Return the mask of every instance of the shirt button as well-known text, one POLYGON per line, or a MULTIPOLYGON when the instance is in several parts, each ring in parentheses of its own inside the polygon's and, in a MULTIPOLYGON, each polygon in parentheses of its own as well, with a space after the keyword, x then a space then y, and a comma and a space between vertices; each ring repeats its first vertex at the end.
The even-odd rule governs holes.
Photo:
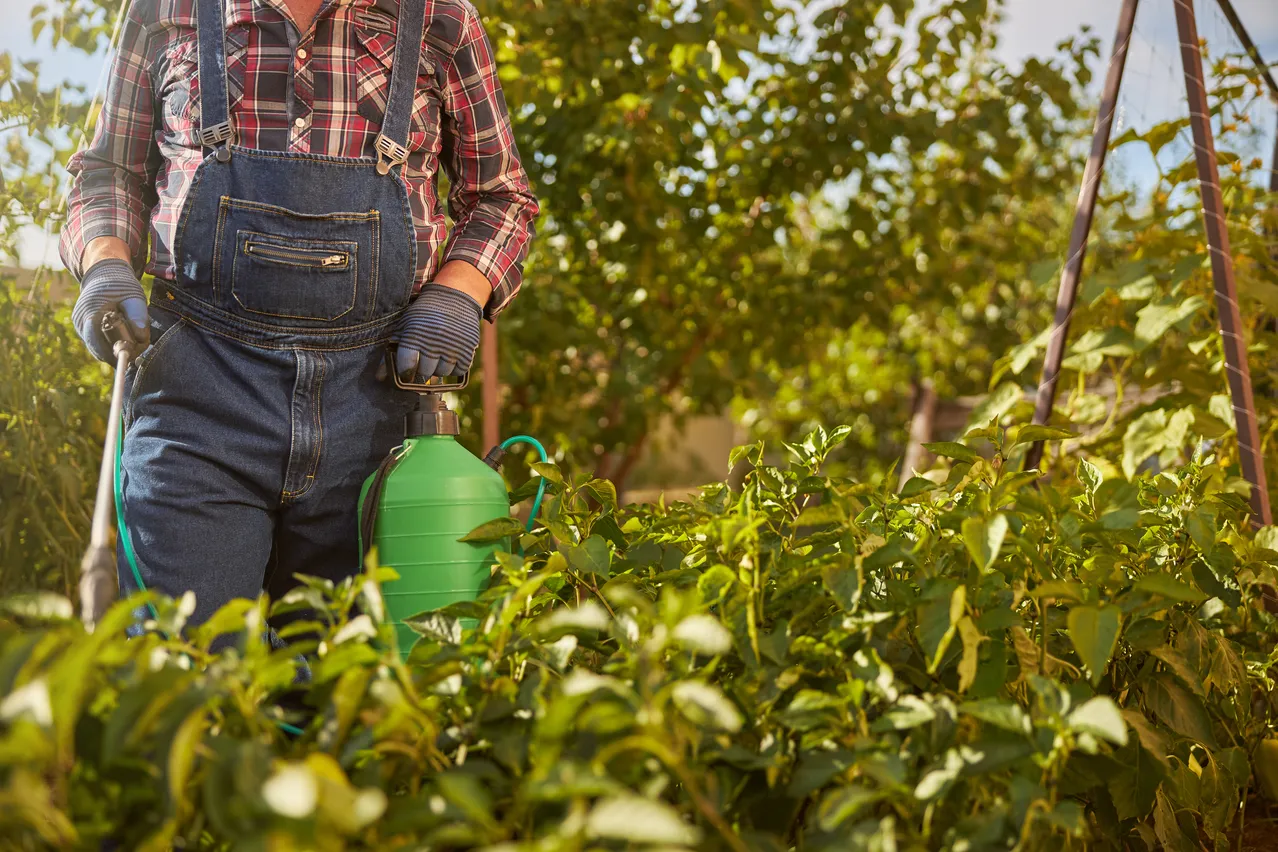
POLYGON ((297 49, 297 57, 302 60, 305 60, 307 56, 307 51, 304 49, 297 49))
POLYGON ((304 129, 307 125, 307 121, 304 117, 299 117, 295 119, 294 126, 299 129, 304 129))

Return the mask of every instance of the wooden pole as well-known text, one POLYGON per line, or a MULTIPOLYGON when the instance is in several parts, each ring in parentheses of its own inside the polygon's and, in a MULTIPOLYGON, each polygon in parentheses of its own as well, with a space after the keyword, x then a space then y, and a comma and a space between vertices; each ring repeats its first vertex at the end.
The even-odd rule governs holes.
POLYGON ((485 323, 482 330, 480 351, 482 378, 482 430, 483 448, 485 452, 494 447, 500 442, 500 384, 498 354, 498 334, 495 323, 485 323))
POLYGON ((1278 127, 1275 128, 1275 144, 1273 154, 1271 158, 1271 170, 1269 186, 1269 190, 1271 194, 1278 194, 1278 127))
MULTIPOLYGON (((1043 370, 1037 394, 1033 423, 1044 424, 1049 420, 1055 401, 1057 384, 1074 308, 1111 135, 1139 0, 1124 0, 1095 127, 1091 151, 1085 170, 1070 240, 1068 256, 1059 286, 1053 329, 1048 341, 1043 370)), ((1030 447, 1025 460, 1026 469, 1036 468, 1043 455, 1043 442, 1036 442, 1030 447)))
POLYGON ((1273 75, 1230 0, 1216 0, 1219 6, 1271 92, 1271 97, 1278 98, 1278 82, 1273 75))
POLYGON ((1231 247, 1226 221, 1193 0, 1174 0, 1203 210, 1204 223, 1211 262, 1226 368, 1234 413, 1242 472, 1252 486, 1253 525, 1269 525, 1272 519, 1242 323, 1236 292, 1231 247))

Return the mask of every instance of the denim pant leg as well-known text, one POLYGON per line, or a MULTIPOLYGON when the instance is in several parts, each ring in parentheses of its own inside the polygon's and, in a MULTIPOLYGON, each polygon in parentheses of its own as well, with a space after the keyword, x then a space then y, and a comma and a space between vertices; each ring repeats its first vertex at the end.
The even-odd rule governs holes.
POLYGON ((298 488, 286 491, 276 533, 276 559, 267 588, 274 600, 296 585, 296 573, 318 576, 338 582, 362 571, 358 547, 358 499, 363 482, 385 455, 404 440, 404 419, 418 401, 415 394, 395 389, 388 380, 376 378, 377 369, 385 355, 384 346, 372 346, 348 351, 298 352, 299 363, 312 358, 319 364, 314 371, 323 375, 316 401, 320 405, 315 430, 297 441, 302 432, 295 432, 295 451, 307 441, 313 441, 314 474, 298 488))
MULTIPOLYGON (((125 523, 145 586, 175 597, 194 590, 197 608, 188 623, 200 624, 230 599, 258 597, 272 545, 281 479, 280 459, 288 453, 289 417, 287 406, 293 378, 287 353, 262 353, 212 334, 189 322, 153 308, 160 337, 132 375, 122 466, 125 523)), ((122 591, 129 593, 137 588, 131 567, 122 559, 119 568, 122 591)))

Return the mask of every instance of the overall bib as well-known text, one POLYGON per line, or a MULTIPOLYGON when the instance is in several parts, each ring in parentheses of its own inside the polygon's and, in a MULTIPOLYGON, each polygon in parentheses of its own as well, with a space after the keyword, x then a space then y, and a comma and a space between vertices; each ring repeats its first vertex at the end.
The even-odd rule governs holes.
MULTIPOLYGON (((233 597, 256 598, 264 589, 275 599, 297 584, 297 573, 338 581, 358 571, 356 504, 362 480, 403 436, 403 422, 416 397, 377 377, 394 322, 409 302, 416 264, 416 242, 402 170, 405 159, 424 31, 424 0, 401 0, 388 102, 374 157, 349 158, 249 149, 234 145, 229 115, 221 0, 199 0, 197 10, 202 143, 207 150, 185 202, 176 235, 177 281, 156 281, 151 300, 152 344, 132 366, 121 467, 126 530, 135 550, 142 584, 175 597, 193 589, 197 607, 190 623, 200 623, 233 597)), ((119 573, 123 593, 137 590, 137 579, 121 553, 119 573)))

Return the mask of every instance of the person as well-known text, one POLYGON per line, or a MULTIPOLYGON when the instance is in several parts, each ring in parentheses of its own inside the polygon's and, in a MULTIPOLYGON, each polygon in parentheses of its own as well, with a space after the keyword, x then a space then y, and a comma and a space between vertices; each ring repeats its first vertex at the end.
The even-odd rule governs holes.
POLYGON ((60 247, 64 263, 82 283, 72 320, 92 355, 114 364, 100 325, 107 310, 123 313, 139 354, 128 373, 121 475, 125 543, 132 545, 136 570, 118 547, 121 590, 156 589, 175 598, 191 589, 197 602, 189 623, 201 623, 231 598, 284 595, 302 574, 338 581, 359 571, 356 507, 362 481, 403 437, 403 423, 417 396, 388 382, 383 367, 391 350, 395 370, 408 382, 467 372, 485 320, 493 321, 518 293, 538 207, 520 160, 490 46, 475 8, 466 0, 132 0, 95 137, 71 162, 72 186, 60 247), (437 194, 440 166, 447 175, 450 233, 437 194), (145 271, 155 276, 148 306, 138 274, 145 271))

